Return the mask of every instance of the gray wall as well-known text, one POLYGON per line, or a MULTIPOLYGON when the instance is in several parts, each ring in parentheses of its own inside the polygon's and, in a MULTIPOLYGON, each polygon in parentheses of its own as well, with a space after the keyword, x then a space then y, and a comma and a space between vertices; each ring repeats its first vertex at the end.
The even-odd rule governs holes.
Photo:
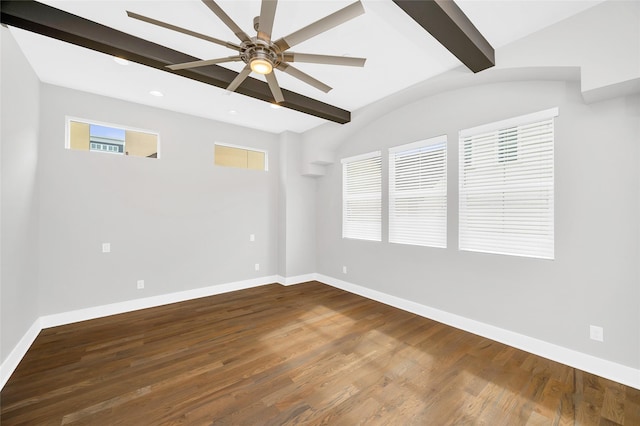
POLYGON ((338 160, 318 182, 317 268, 320 273, 429 306, 636 368, 640 367, 639 278, 639 160, 638 97, 620 98, 586 106, 581 100, 579 83, 526 81, 490 84, 448 92, 423 99, 390 112, 352 135, 337 151, 337 159, 383 149, 383 212, 387 209, 387 147, 444 134, 448 135, 448 249, 417 247, 387 243, 386 217, 383 213, 383 243, 341 239, 341 166, 338 160), (558 106, 560 114, 556 121, 555 163, 556 167, 555 243, 556 259, 552 261, 457 251, 458 159, 457 132, 461 129, 558 106), (604 343, 589 340, 589 324, 604 326, 604 343), (342 273, 342 265, 348 266, 348 275, 342 273))
POLYGON ((280 209, 279 258, 279 275, 288 278, 316 272, 316 246, 315 233, 316 211, 316 179, 302 176, 302 139, 300 134, 289 132, 283 132, 280 136, 280 155, 281 159, 280 176, 280 209))
POLYGON ((40 316, 139 298, 277 274, 278 190, 278 139, 276 135, 50 85, 43 85, 41 92, 40 148, 40 207, 39 224, 40 316), (154 159, 118 156, 65 149, 65 115, 155 131, 160 133, 160 159, 154 159), (256 171, 213 166, 214 141, 269 150, 269 171, 256 171), (100 247, 103 242, 111 242, 111 253, 103 254, 100 247), (145 290, 137 290, 136 281, 145 279, 145 290), (255 234, 256 242, 249 242, 249 234, 255 234), (255 263, 260 263, 260 272, 254 269, 255 263))
POLYGON ((40 83, 7 28, 0 28, 2 57, 1 70, 1 162, 0 169, 1 173, 0 246, 1 275, 0 280, 0 361, 4 361, 12 350, 38 317, 37 304, 37 265, 38 261, 37 240, 38 229, 37 224, 38 195, 37 178, 38 152, 38 108, 40 83))

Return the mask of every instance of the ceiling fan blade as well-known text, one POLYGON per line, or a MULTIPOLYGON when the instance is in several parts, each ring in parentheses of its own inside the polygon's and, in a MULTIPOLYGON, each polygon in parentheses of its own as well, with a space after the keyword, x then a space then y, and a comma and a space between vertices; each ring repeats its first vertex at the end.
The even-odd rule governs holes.
POLYGON ((145 22, 168 29, 185 34, 198 38, 223 46, 239 51, 242 50, 240 46, 233 43, 220 40, 216 38, 212 37, 199 33, 167 23, 132 12, 126 11, 127 15, 131 18, 139 20, 145 22))
POLYGON ((282 92, 278 83, 274 72, 265 75, 267 82, 276 102, 276 103, 280 103, 284 101, 284 98, 282 92))
POLYGON ((302 42, 339 25, 352 19, 366 12, 362 4, 359 0, 354 3, 327 16, 303 28, 277 40, 274 44, 282 51, 284 51, 302 42))
POLYGON ((215 1, 211 0, 201 0, 213 13, 217 15, 219 19, 223 21, 241 41, 246 42, 250 42, 250 37, 233 21, 215 1))
POLYGON ((235 91, 238 86, 246 79, 251 72, 251 69, 249 65, 246 65, 243 69, 229 85, 227 88, 228 91, 235 91))
POLYGON ((298 62, 322 64, 337 65, 360 67, 364 66, 366 58, 362 58, 338 56, 311 54, 288 52, 284 54, 284 60, 287 62, 298 62))
POLYGON ((222 63, 242 61, 241 56, 232 56, 230 57, 221 58, 206 60, 201 60, 183 63, 178 64, 168 65, 167 68, 174 70, 188 69, 193 68, 216 64, 222 63))
POLYGON ((258 29, 257 38, 267 42, 271 42, 271 36, 275 15, 277 4, 277 0, 262 0, 261 9, 259 20, 259 24, 258 29))
POLYGON ((328 93, 332 88, 307 74, 290 65, 285 63, 280 63, 277 68, 278 69, 318 89, 326 93, 328 93))

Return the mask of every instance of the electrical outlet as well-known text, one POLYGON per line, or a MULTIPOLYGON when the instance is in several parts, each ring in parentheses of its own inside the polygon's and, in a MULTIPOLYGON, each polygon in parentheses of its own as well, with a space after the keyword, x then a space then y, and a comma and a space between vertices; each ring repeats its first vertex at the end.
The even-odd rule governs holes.
POLYGON ((254 242, 255 240, 255 236, 254 234, 250 234, 249 239, 250 242, 254 242))
POLYGON ((144 285, 144 280, 138 280, 137 283, 137 289, 144 289, 145 283, 144 285))
POLYGON ((343 266, 342 269, 343 274, 347 274, 347 266, 343 266))
POLYGON ((257 262, 255 265, 255 271, 259 271, 260 267, 260 266, 257 262))
POLYGON ((591 325, 590 328, 590 338, 593 340, 603 342, 603 328, 598 326, 591 325))
POLYGON ((108 253, 112 250, 111 249, 110 243, 102 243, 102 252, 104 253, 108 253))

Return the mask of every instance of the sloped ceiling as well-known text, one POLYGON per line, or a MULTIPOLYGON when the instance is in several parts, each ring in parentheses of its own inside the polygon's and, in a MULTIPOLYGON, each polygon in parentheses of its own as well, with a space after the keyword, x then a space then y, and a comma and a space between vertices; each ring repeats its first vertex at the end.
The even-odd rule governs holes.
MULTIPOLYGON (((107 55, 12 27, 11 31, 40 79, 44 82, 276 133, 286 131, 303 132, 327 122, 322 119, 285 108, 273 108, 268 103, 134 63, 120 65, 107 55), (162 98, 149 94, 153 90, 162 92, 162 98)), ((298 64, 298 68, 333 87, 327 95, 283 73, 278 74, 279 83, 284 88, 350 111, 354 111, 415 84, 461 66, 460 62, 391 0, 364 0, 365 14, 296 46, 297 52, 366 57, 367 61, 364 68, 309 64, 298 64)), ((198 0, 164 1, 141 0, 135 1, 48 1, 42 2, 62 10, 202 59, 208 59, 231 55, 233 51, 211 43, 128 18, 124 11, 128 10, 225 40, 235 41, 234 34, 198 0)), ((458 0, 459 6, 495 49, 598 4, 600 0, 550 1, 502 1, 458 0)), ((349 4, 350 0, 286 0, 279 1, 273 31, 275 37, 288 34, 349 4)), ((253 17, 260 13, 260 0, 218 0, 219 5, 247 32, 252 33, 253 17)), ((240 72, 242 63, 231 63, 224 66, 240 72)))

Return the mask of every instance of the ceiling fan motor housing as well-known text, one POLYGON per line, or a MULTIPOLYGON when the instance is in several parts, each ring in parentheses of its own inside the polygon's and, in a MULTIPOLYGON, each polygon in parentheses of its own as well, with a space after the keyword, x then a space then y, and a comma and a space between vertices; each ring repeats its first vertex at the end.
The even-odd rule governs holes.
POLYGON ((251 64, 251 62, 258 59, 269 62, 275 69, 283 60, 283 56, 279 49, 273 43, 269 43, 252 36, 251 42, 243 42, 241 46, 242 48, 240 55, 243 61, 247 64, 251 64))
POLYGON ((245 66, 229 84, 226 90, 235 91, 252 72, 264 75, 274 100, 279 103, 284 101, 284 97, 275 75, 274 68, 288 74, 309 85, 326 93, 330 91, 331 87, 292 66, 290 62, 306 62, 322 64, 364 67, 365 58, 353 58, 338 56, 295 53, 288 50, 292 47, 366 12, 360 0, 359 0, 292 33, 273 42, 271 35, 276 10, 277 0, 262 0, 260 16, 253 19, 254 28, 257 32, 256 37, 250 37, 229 17, 215 0, 201 0, 240 40, 241 44, 232 43, 128 11, 128 16, 145 22, 205 40, 235 50, 239 54, 229 57, 195 61, 166 65, 173 71, 231 62, 244 62, 245 66))

